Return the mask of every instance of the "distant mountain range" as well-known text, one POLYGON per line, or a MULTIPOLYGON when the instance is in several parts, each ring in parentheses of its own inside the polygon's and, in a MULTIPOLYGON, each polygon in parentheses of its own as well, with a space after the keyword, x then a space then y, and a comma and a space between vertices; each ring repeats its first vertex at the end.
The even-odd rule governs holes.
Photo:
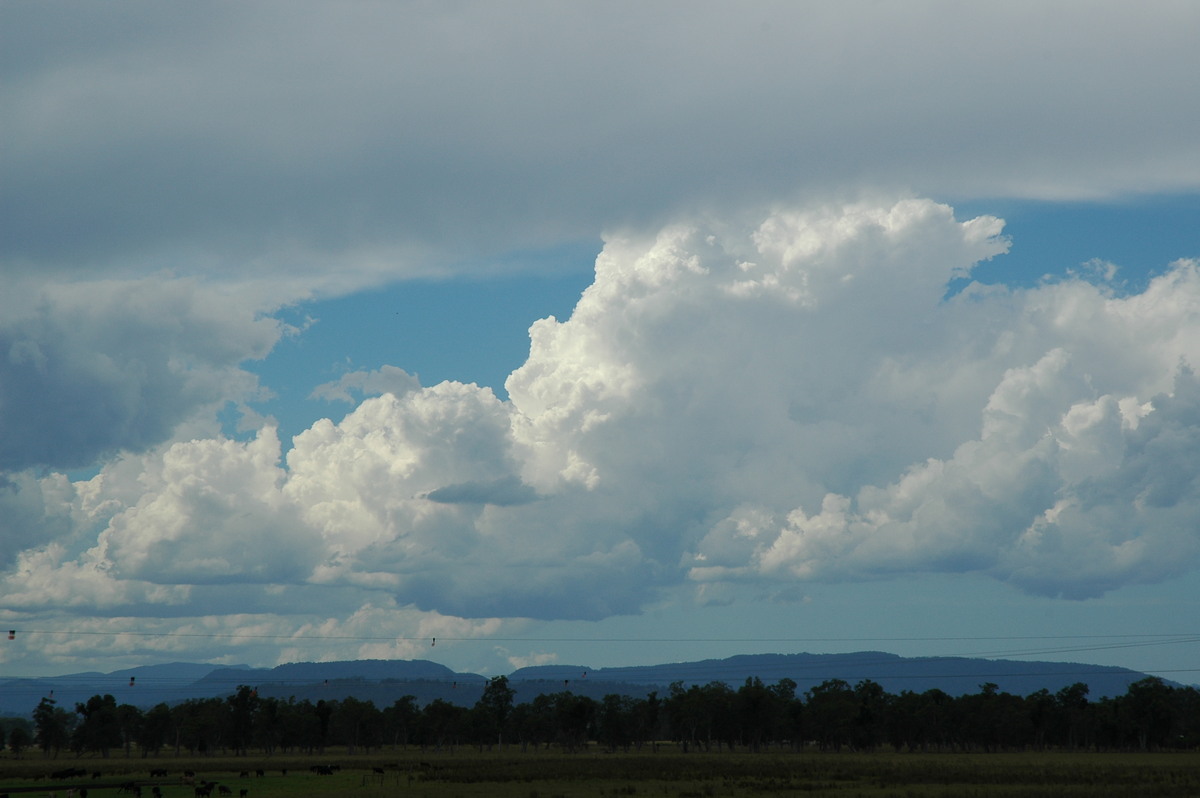
MULTIPOLYGON (((891 693, 940 689, 954 696, 978 691, 981 684, 993 682, 1003 691, 1025 696, 1045 687, 1052 692, 1080 681, 1089 685, 1091 698, 1122 695, 1130 684, 1148 675, 1120 667, 1053 662, 1038 662, 952 657, 907 658, 885 652, 859 652, 844 654, 765 654, 659 665, 594 668, 583 666, 551 665, 523 668, 508 675, 518 703, 531 700, 539 694, 569 691, 598 699, 613 693, 642 697, 655 690, 664 697, 675 681, 687 686, 720 681, 735 689, 753 676, 771 685, 786 677, 796 682, 799 694, 829 679, 841 679, 851 684, 869 678, 891 693)), ((413 695, 420 706, 438 698, 458 704, 474 705, 488 678, 474 673, 460 673, 428 660, 361 660, 317 663, 291 663, 268 669, 243 666, 221 667, 192 663, 158 664, 105 673, 92 672, 32 679, 0 679, 0 715, 28 715, 43 697, 50 696, 67 710, 95 694, 112 694, 117 701, 144 707, 196 698, 226 697, 243 685, 253 686, 261 697, 338 700, 351 696, 383 707, 406 695, 413 695)))

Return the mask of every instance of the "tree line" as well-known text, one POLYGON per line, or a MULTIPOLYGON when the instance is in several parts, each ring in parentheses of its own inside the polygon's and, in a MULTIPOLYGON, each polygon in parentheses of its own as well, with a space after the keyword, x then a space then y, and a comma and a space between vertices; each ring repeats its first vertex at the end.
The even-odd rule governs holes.
POLYGON ((1167 750, 1200 748, 1200 689, 1168 685, 1156 676, 1136 681, 1120 696, 1089 700, 1087 684, 1077 683, 1053 693, 1044 689, 1023 697, 1001 691, 993 683, 982 684, 978 692, 954 697, 940 690, 887 692, 875 681, 828 680, 798 696, 790 678, 768 685, 753 677, 736 689, 722 682, 697 685, 672 684, 664 697, 653 691, 641 699, 612 693, 599 700, 566 691, 541 695, 519 705, 506 676, 491 678, 473 707, 436 699, 420 708, 412 695, 381 708, 353 697, 316 701, 259 697, 253 687, 242 686, 226 698, 200 698, 144 709, 118 702, 110 695, 96 695, 68 710, 44 697, 33 711, 31 737, 29 723, 17 723, 1 739, 16 756, 29 747, 52 757, 63 751, 107 757, 116 750, 130 756, 300 753, 318 753, 334 746, 352 753, 413 746, 448 750, 459 746, 582 749, 595 744, 608 750, 653 749, 668 741, 684 751, 805 749, 870 751, 889 747, 899 751, 1109 750, 1167 750))

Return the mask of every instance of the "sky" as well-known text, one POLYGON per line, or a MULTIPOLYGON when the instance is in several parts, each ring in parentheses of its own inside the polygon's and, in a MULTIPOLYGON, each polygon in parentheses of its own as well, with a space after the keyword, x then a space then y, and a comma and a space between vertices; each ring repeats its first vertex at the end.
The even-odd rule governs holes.
POLYGON ((675 662, 747 653, 882 650, 910 656, 981 656, 1113 664, 1196 684, 1200 676, 1200 87, 1200 6, 1187 2, 825 2, 71 3, 0 3, 0 629, 0 679, 178 661, 255 665, 365 658, 431 659, 461 671, 498 675, 531 664, 606 666, 675 662))

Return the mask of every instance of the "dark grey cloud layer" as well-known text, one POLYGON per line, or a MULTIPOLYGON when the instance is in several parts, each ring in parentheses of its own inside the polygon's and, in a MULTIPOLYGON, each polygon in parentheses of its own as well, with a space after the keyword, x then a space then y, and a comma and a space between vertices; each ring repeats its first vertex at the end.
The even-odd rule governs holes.
POLYGON ((1200 146, 1189 132, 1200 128, 1194 40, 1200 13, 1191 3, 950 5, 938 3, 358 3, 347 6, 267 2, 196 9, 170 4, 12 3, 3 8, 5 139, 2 248, 9 263, 72 272, 85 269, 185 268, 237 275, 286 269, 323 283, 361 279, 417 271, 414 255, 443 256, 593 237, 598 229, 633 223, 652 227, 676 212, 773 200, 799 192, 914 191, 935 196, 1074 197, 1194 187, 1200 183, 1200 146))
POLYGON ((209 417, 226 402, 252 398, 257 391, 257 378, 239 367, 244 360, 266 356, 281 334, 280 325, 270 318, 256 318, 251 304, 193 280, 145 279, 133 281, 97 281, 44 288, 32 294, 27 308, 8 307, 0 325, 0 471, 39 467, 62 469, 83 468, 121 450, 142 451, 170 438, 180 426, 203 412, 209 417))

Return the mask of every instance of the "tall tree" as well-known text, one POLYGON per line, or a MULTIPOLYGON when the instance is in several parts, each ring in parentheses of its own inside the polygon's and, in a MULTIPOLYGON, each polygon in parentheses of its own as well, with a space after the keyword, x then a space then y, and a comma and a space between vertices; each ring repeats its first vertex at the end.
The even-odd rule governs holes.
POLYGON ((257 690, 249 686, 242 685, 237 688, 236 693, 227 698, 228 714, 229 744, 236 754, 245 755, 252 740, 255 718, 259 703, 257 690))
POLYGON ((556 726, 556 737, 565 750, 572 751, 585 746, 588 740, 592 738, 593 726, 596 713, 596 703, 593 699, 567 691, 554 694, 550 697, 554 705, 556 726))
POLYGON ((82 721, 76 728, 73 735, 73 748, 78 751, 98 752, 106 759, 111 748, 121 746, 123 740, 121 722, 116 701, 112 695, 107 694, 102 696, 94 695, 85 703, 76 703, 76 714, 81 715, 82 721))
POLYGON ((813 735, 822 749, 838 750, 851 743, 858 714, 858 702, 855 694, 848 683, 840 679, 829 679, 809 690, 806 705, 806 716, 809 733, 813 735))
POLYGON ((360 746, 368 750, 371 746, 378 745, 383 726, 381 714, 372 701, 362 701, 351 696, 347 696, 338 702, 334 702, 334 708, 331 724, 336 740, 347 747, 349 754, 354 754, 360 746))
POLYGON ((1055 703, 1058 708, 1061 727, 1058 731, 1057 743, 1072 749, 1090 744, 1090 733, 1088 727, 1088 721, 1091 714, 1088 699, 1089 688, 1087 684, 1078 682, 1061 689, 1055 694, 1055 703))
POLYGON ((446 745, 452 749, 461 740, 466 728, 468 710, 437 697, 425 707, 423 737, 426 744, 432 744, 439 749, 446 745))
POLYGON ((386 732, 393 746, 399 745, 406 749, 410 736, 418 725, 420 710, 416 705, 416 698, 412 695, 405 695, 395 701, 392 706, 383 710, 386 732))
MULTIPOLYGON (((121 741, 124 748, 126 757, 131 756, 133 745, 140 736, 142 726, 144 722, 144 713, 137 707, 128 703, 117 705, 117 719, 121 737, 121 741)), ((144 757, 146 752, 142 752, 144 757)))
POLYGON ((882 686, 870 679, 865 679, 856 684, 854 691, 858 704, 858 711, 854 721, 853 744, 857 750, 871 750, 882 744, 885 738, 888 714, 893 697, 886 693, 882 686))
POLYGON ((160 749, 173 739, 174 726, 170 708, 166 703, 160 703, 144 713, 137 737, 137 743, 142 752, 143 757, 153 754, 157 755, 160 749))
POLYGON ((33 714, 35 729, 35 742, 47 756, 52 754, 56 758, 60 750, 69 744, 71 733, 74 723, 74 717, 58 706, 53 698, 46 697, 41 699, 33 714))
POLYGON ((1169 738, 1174 720, 1172 701, 1172 688, 1157 677, 1148 677, 1130 684, 1122 703, 1127 710, 1127 717, 1132 721, 1138 745, 1141 750, 1161 749, 1169 738))
POLYGON ((759 751, 764 742, 768 742, 773 738, 781 711, 777 697, 757 676, 748 679, 737 691, 734 701, 734 713, 741 735, 741 742, 755 752, 759 751))
POLYGON ((500 675, 490 679, 475 707, 482 721, 485 725, 483 730, 485 734, 496 739, 498 745, 503 746, 503 735, 513 707, 516 690, 510 687, 506 676, 500 675))
POLYGON ((602 699, 599 710, 597 740, 606 746, 610 752, 615 752, 619 747, 627 751, 633 740, 635 702, 630 697, 617 694, 608 694, 602 699))

